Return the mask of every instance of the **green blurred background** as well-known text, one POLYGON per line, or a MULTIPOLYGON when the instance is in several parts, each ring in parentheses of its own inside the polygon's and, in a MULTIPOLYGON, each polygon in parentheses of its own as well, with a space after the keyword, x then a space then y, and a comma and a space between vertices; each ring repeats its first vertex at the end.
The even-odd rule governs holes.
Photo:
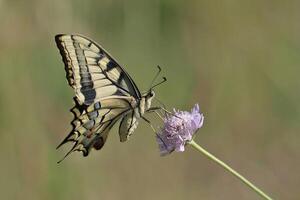
POLYGON ((300 199, 299 141, 300 120, 300 22, 300 1, 264 1, 259 0, 245 1, 151 0, 110 1, 54 0, 0 0, 0 132, 0 199, 45 200, 143 199, 244 199, 249 200, 260 198, 231 175, 190 148, 183 153, 175 153, 166 157, 160 157, 154 135, 146 124, 142 122, 128 143, 120 143, 116 128, 112 130, 104 149, 98 152, 94 151, 86 159, 76 152, 59 165, 55 164, 68 148, 56 152, 55 147, 70 130, 72 100, 73 92, 67 83, 63 64, 54 41, 54 35, 58 33, 78 33, 88 36, 102 45, 128 70, 141 90, 146 90, 156 70, 155 65, 161 65, 168 82, 156 89, 157 96, 170 108, 190 109, 197 101, 205 115, 205 123, 195 140, 239 171, 276 199, 300 199))

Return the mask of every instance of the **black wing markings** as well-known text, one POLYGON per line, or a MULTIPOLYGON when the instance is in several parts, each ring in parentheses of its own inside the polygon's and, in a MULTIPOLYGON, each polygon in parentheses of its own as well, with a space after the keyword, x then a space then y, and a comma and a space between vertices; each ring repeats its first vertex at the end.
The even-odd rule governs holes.
MULTIPOLYGON (((117 88, 121 89, 137 99, 141 98, 141 95, 136 85, 132 79, 124 69, 116 62, 114 58, 99 45, 91 40, 83 36, 75 35, 71 35, 68 39, 68 35, 60 34, 55 37, 56 42, 64 61, 65 67, 67 74, 66 76, 71 86, 74 87, 75 78, 76 74, 72 70, 72 66, 78 66, 78 68, 82 69, 82 66, 86 66, 86 70, 82 73, 89 73, 88 68, 92 66, 98 66, 107 79, 109 79, 117 88), (119 77, 115 81, 110 78, 109 72, 116 68, 120 70, 119 77), (108 62, 105 70, 101 67, 99 61, 106 57, 108 58, 108 62), (96 53, 93 56, 86 56, 85 53, 86 48, 90 52, 96 53), (88 57, 92 57, 95 61, 94 65, 86 61, 88 57), (77 63, 73 63, 74 57, 72 60, 72 56, 75 56, 77 63), (129 90, 121 86, 122 81, 129 90), (88 49, 85 47, 91 47, 93 45, 94 49, 88 49), (76 50, 75 51, 74 55, 73 55, 72 49, 76 50), (84 58, 84 63, 82 63, 82 58, 84 58), (83 42, 88 42, 88 45, 83 42), (83 39, 85 41, 79 41, 83 39), (98 54, 98 57, 94 56, 98 54), (72 45, 69 43, 72 42, 72 45), (96 52, 94 51, 99 50, 96 52)), ((82 80, 80 80, 80 84, 84 83, 84 88, 80 91, 84 94, 85 93, 84 89, 91 89, 86 95, 92 99, 94 95, 93 87, 90 83, 89 85, 83 82, 89 82, 90 76, 88 76, 82 80)))
POLYGON ((96 149, 101 149, 106 141, 109 131, 119 119, 126 116, 131 110, 131 120, 127 132, 132 127, 134 114, 131 102, 133 97, 136 102, 141 98, 141 94, 133 80, 125 70, 99 45, 86 37, 77 35, 68 35, 60 34, 55 37, 56 43, 62 56, 65 67, 66 75, 69 85, 73 87, 75 91, 79 89, 87 101, 82 104, 75 96, 74 98, 75 106, 70 110, 74 114, 74 118, 71 123, 72 127, 72 130, 66 138, 59 144, 57 148, 68 142, 74 142, 73 148, 68 152, 62 160, 74 151, 82 151, 85 157, 87 156, 92 146, 96 149), (120 112, 114 113, 113 109, 109 109, 106 113, 102 114, 100 121, 95 121, 101 116, 99 110, 104 109, 99 102, 93 102, 97 94, 95 89, 104 87, 108 85, 114 85, 118 89, 116 93, 104 96, 105 97, 113 97, 117 100, 124 100, 128 105, 126 109, 120 110, 120 112), (105 117, 111 113, 113 116, 104 122, 105 117), (132 97, 131 100, 120 98, 125 96, 132 97), (87 111, 91 106, 95 106, 91 111, 87 111), (110 84, 104 82, 109 79, 110 84), (106 58, 106 62, 101 60, 106 58), (104 81, 100 84, 101 79, 104 81))
MULTIPOLYGON (((87 113, 88 106, 84 105, 84 106, 80 105, 74 96, 74 100, 76 104, 71 110, 74 115, 74 120, 71 122, 72 128, 71 132, 68 135, 57 147, 57 149, 66 143, 70 142, 74 143, 72 147, 58 163, 65 159, 71 152, 78 151, 83 152, 83 156, 88 156, 91 148, 93 147, 97 150, 101 149, 103 146, 110 130, 117 121, 124 115, 132 109, 125 109, 115 115, 115 116, 104 121, 105 117, 113 111, 113 108, 109 108, 109 110, 103 115, 98 123, 94 123, 88 130, 84 127, 86 123, 83 123, 79 126, 74 123, 78 118, 78 114, 79 114, 79 117, 85 112, 86 115, 97 110, 92 111, 87 113), (77 113, 78 111, 82 113, 81 114, 77 113)), ((86 122, 94 121, 96 118, 90 120, 86 122)), ((101 111, 101 107, 97 106, 93 106, 99 108, 101 111)), ((104 109, 108 109, 105 106, 104 109)))

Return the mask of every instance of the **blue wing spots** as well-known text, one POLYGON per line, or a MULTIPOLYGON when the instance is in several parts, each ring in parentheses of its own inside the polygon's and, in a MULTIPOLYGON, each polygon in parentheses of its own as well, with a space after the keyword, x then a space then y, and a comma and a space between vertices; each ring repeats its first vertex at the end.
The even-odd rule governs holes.
POLYGON ((95 124, 95 121, 93 120, 91 120, 87 122, 83 125, 84 128, 88 130, 93 128, 95 124))
POLYGON ((96 102, 94 105, 94 108, 97 110, 101 108, 101 106, 100 102, 96 102))
POLYGON ((88 113, 88 116, 90 120, 92 119, 96 119, 98 116, 98 112, 96 109, 95 111, 88 113))

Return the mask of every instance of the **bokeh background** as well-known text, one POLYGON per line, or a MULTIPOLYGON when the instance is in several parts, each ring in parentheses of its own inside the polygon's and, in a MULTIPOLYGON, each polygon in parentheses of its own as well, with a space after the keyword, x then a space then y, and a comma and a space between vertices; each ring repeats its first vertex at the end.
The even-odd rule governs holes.
MULTIPOLYGON (((289 1, 264 0, 240 1, 156 0, 149 1, 143 0, 116 1, 108 0, 95 1, 69 0, 0 0, 0 189, 0 199, 50 200, 139 199, 240 199, 251 200, 260 198, 235 178, 191 148, 182 153, 175 153, 166 157, 160 157, 154 135, 146 124, 142 122, 128 143, 120 143, 116 128, 112 130, 104 149, 98 152, 94 151, 85 159, 76 152, 59 165, 55 163, 64 155, 68 147, 56 152, 55 147, 70 130, 72 100, 73 92, 66 82, 64 67, 54 41, 55 33, 78 33, 88 36, 102 45, 127 69, 141 90, 146 91, 159 63, 163 68, 163 73, 169 81, 156 89, 157 96, 170 108, 189 109, 198 102, 205 116, 205 125, 199 132, 196 141, 240 172, 276 199, 300 200, 300 155, 300 122, 300 22, 300 1, 289 1)), ((150 117, 156 125, 159 120, 150 117)))

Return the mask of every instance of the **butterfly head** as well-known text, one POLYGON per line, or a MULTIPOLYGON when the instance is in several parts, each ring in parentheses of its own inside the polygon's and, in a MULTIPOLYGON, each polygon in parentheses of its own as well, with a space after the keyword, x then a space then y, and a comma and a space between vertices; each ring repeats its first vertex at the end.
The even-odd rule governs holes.
MULTIPOLYGON (((151 105, 151 103, 154 97, 155 97, 155 93, 153 89, 154 88, 159 85, 163 83, 167 80, 164 76, 163 79, 163 80, 158 83, 157 83, 154 85, 150 84, 152 85, 148 91, 149 92, 146 92, 143 96, 143 97, 145 101, 145 108, 146 110, 150 109, 151 105)), ((159 70, 158 75, 160 71, 160 66, 159 68, 159 70)))
POLYGON ((151 89, 144 95, 145 101, 145 107, 147 111, 151 106, 151 103, 154 97, 155 97, 155 93, 153 89, 151 89))

